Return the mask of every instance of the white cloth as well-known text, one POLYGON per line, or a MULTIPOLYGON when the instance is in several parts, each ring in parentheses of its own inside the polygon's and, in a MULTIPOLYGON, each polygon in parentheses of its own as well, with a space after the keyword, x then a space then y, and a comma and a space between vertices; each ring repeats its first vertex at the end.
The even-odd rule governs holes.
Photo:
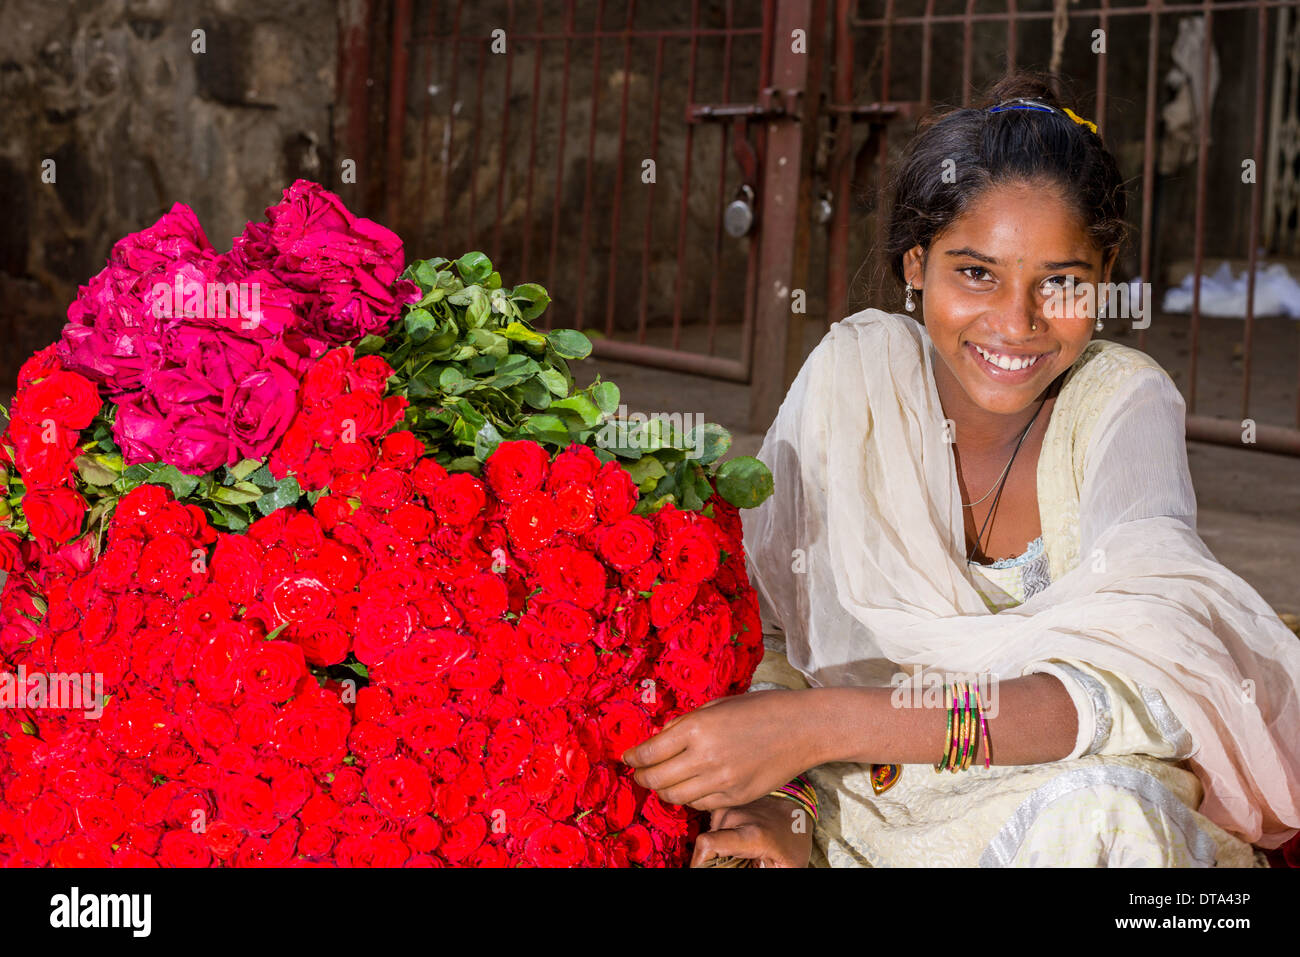
POLYGON ((786 633, 789 662, 814 685, 887 684, 900 665, 1012 679, 1051 659, 1080 660, 1158 691, 1196 744, 1189 762, 1204 787, 1202 814, 1248 842, 1276 848, 1300 827, 1300 643, 1251 585, 1216 561, 1195 532, 1196 504, 1186 460, 1183 400, 1167 374, 1148 356, 1114 342, 1092 342, 1067 375, 1049 421, 1038 468, 1040 517, 1053 583, 1021 605, 992 614, 983 597, 986 581, 966 567, 961 496, 932 366, 938 360, 924 328, 909 317, 867 309, 836 324, 804 364, 758 454, 773 471, 777 492, 759 508, 743 513, 752 581, 786 633))

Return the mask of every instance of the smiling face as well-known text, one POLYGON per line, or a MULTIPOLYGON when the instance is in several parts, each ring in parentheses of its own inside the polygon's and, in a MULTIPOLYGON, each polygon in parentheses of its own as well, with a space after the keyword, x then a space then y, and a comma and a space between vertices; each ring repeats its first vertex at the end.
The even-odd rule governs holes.
POLYGON ((1055 378, 1075 362, 1091 338, 1096 314, 1091 301, 1077 286, 1108 281, 1112 262, 1091 242, 1077 213, 1052 185, 1020 182, 990 186, 932 242, 928 254, 917 245, 904 256, 904 273, 921 296, 925 326, 943 363, 935 369, 948 414, 956 416, 963 410, 947 408, 950 402, 970 403, 966 410, 975 417, 1018 414, 1036 401, 1055 378), (1074 309, 1053 309, 1051 300, 1074 283, 1074 309))

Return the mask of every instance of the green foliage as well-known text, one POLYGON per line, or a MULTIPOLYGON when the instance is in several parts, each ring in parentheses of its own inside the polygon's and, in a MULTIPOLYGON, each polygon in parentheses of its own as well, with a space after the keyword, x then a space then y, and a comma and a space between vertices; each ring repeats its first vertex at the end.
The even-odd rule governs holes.
MULTIPOLYGON (((454 261, 438 258, 411 263, 403 277, 417 283, 422 294, 385 338, 369 336, 358 345, 358 354, 381 354, 396 371, 389 388, 411 401, 404 422, 449 469, 476 470, 501 441, 529 439, 557 451, 575 443, 590 446, 606 461, 617 458, 628 468, 642 492, 641 511, 652 511, 667 500, 692 511, 702 509, 713 493, 712 470, 731 445, 730 434, 710 422, 687 432, 669 417, 630 423, 611 418, 621 403, 617 385, 602 380, 576 390, 569 363, 588 357, 592 345, 585 333, 570 329, 538 330, 534 324, 551 301, 545 289, 531 282, 507 289, 486 255, 473 251, 454 261)), ((772 479, 760 462, 728 471, 729 480, 717 490, 728 502, 757 504, 770 494, 772 479)))

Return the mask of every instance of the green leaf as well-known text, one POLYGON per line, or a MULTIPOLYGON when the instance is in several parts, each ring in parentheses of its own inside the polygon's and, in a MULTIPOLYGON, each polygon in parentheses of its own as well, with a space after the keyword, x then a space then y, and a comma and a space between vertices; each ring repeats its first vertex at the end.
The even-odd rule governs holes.
POLYGON ((159 484, 168 486, 177 500, 181 499, 191 494, 199 485, 200 477, 187 475, 179 471, 174 465, 164 465, 148 474, 144 481, 148 484, 159 484))
POLYGON ((688 433, 685 444, 691 451, 691 457, 706 465, 718 460, 731 448, 732 438, 728 431, 715 423, 705 423, 688 433))
POLYGON ((268 466, 264 465, 246 477, 248 481, 263 489, 273 488, 277 483, 268 466))
POLYGON ((497 428, 490 422, 485 422, 476 434, 474 443, 475 457, 480 461, 485 461, 503 440, 497 428))
POLYGON ((722 498, 738 508, 755 508, 772 494, 774 489, 772 476, 766 465, 754 457, 745 456, 734 458, 724 463, 717 472, 716 487, 722 498))
POLYGON ((234 477, 236 481, 242 481, 248 479, 262 467, 261 461, 256 459, 246 459, 232 467, 228 468, 228 472, 234 477))
POLYGON ((493 271, 491 262, 483 252, 473 251, 462 256, 456 263, 457 269, 466 286, 483 284, 488 280, 493 271))
POLYGON ((504 329, 498 330, 499 334, 510 340, 538 345, 544 345, 546 341, 546 336, 521 322, 515 321, 508 324, 504 329))
POLYGON ((649 491, 655 488, 659 480, 666 476, 667 472, 660 461, 654 455, 647 455, 628 465, 627 469, 632 479, 642 491, 649 491))
POLYGON ((568 410, 576 413, 581 419, 584 425, 590 427, 599 424, 603 418, 601 410, 589 399, 585 395, 578 394, 558 400, 551 404, 551 410, 568 410))
POLYGON ((561 445, 567 445, 570 439, 569 431, 563 420, 557 416, 549 414, 538 414, 527 418, 518 430, 518 435, 522 438, 529 438, 561 445))
POLYGON ((438 320, 427 310, 420 307, 407 311, 404 321, 404 326, 413 341, 419 343, 424 342, 431 338, 439 325, 438 320))
POLYGON ((607 415, 612 415, 618 409, 621 397, 619 387, 612 382, 603 381, 593 384, 590 388, 591 397, 601 412, 607 415))
POLYGON ((264 497, 263 491, 256 486, 249 483, 238 483, 234 486, 228 487, 219 487, 210 495, 213 501, 228 505, 243 505, 258 501, 264 497))
POLYGON ((358 358, 378 353, 384 348, 386 341, 383 336, 375 335, 367 335, 361 339, 359 343, 354 347, 354 355, 358 358))
POLYGON ((590 339, 580 331, 571 329, 557 329, 547 334, 548 341, 557 354, 566 359, 583 359, 590 355, 592 347, 590 339))
POLYGON ((569 380, 562 372, 551 368, 544 368, 537 376, 554 396, 563 397, 568 395, 570 388, 569 380))
POLYGON ((541 286, 534 283, 524 283, 514 288, 511 293, 511 299, 521 301, 526 304, 519 307, 524 320, 531 322, 543 313, 551 301, 548 292, 541 286))
POLYGON ((449 263, 445 258, 420 261, 413 264, 410 273, 423 287, 432 288, 438 284, 439 270, 449 263))
POLYGON ((550 406, 552 399, 550 390, 544 385, 539 375, 522 382, 521 389, 521 397, 526 404, 536 410, 545 410, 550 406))
POLYGON ((82 454, 75 461, 76 468, 81 479, 87 484, 102 487, 110 487, 119 478, 119 474, 106 467, 90 455, 82 454))
POLYGON ((264 516, 268 515, 279 509, 295 505, 303 494, 295 476, 289 475, 273 489, 269 491, 256 501, 256 506, 259 512, 264 516))

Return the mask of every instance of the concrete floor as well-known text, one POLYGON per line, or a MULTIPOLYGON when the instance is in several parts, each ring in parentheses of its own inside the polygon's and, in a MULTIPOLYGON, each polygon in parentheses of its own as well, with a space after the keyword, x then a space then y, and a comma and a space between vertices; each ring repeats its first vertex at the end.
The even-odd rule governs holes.
MULTIPOLYGON (((1293 627, 1300 628, 1300 606, 1300 458, 1189 441, 1188 458, 1198 502, 1198 532, 1217 559, 1250 583, 1293 627)), ((584 385, 598 375, 620 385, 624 404, 632 411, 699 413, 733 431, 733 454, 756 454, 763 436, 746 431, 749 389, 743 385, 594 358, 574 369, 584 385)), ((1229 381, 1241 362, 1215 364, 1202 357, 1197 377, 1202 399, 1198 413, 1232 415, 1233 402, 1239 402, 1240 386, 1229 381)), ((1251 380, 1264 383, 1284 382, 1285 369, 1295 378, 1294 350, 1286 348, 1300 323, 1270 326, 1271 348, 1257 353, 1259 365, 1251 380)), ((1261 422, 1287 422, 1288 403, 1294 403, 1295 386, 1271 386, 1254 389, 1251 409, 1261 422)), ((1177 382, 1186 378, 1179 366, 1186 361, 1178 329, 1151 339, 1147 350, 1172 368, 1177 382)), ((1209 339, 1231 350, 1231 327, 1218 326, 1208 333, 1209 339)), ((1115 340, 1136 346, 1135 334, 1114 336, 1115 340)), ((1206 342, 1207 330, 1202 327, 1202 343, 1206 342)))

